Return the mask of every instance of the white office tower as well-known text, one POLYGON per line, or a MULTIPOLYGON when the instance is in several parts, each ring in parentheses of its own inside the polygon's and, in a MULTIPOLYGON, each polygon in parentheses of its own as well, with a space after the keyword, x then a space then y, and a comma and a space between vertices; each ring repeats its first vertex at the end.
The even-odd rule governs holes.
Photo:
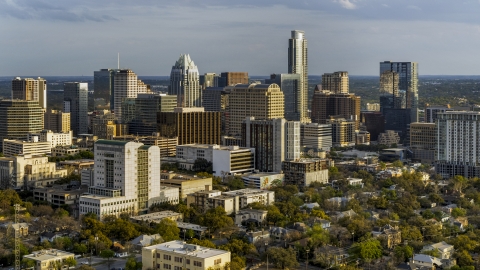
POLYGON ((149 86, 142 82, 138 77, 132 70, 128 69, 118 69, 120 70, 115 70, 114 81, 113 101, 114 103, 113 107, 115 116, 118 120, 122 119, 122 104, 125 98, 136 98, 139 93, 149 93, 150 91, 149 86))
POLYGON ((300 105, 302 109, 301 114, 301 122, 309 122, 308 115, 308 61, 307 46, 307 42, 304 31, 297 30, 293 30, 291 33, 291 38, 289 39, 288 58, 288 74, 300 74, 300 91, 299 99, 300 105))
POLYGON ((480 143, 480 112, 462 111, 445 111, 437 114, 437 144, 435 168, 437 173, 447 178, 459 175, 466 177, 480 177, 480 143))
POLYGON ((149 207, 153 205, 161 202, 160 175, 160 150, 158 146, 149 146, 136 142, 131 142, 104 140, 98 140, 95 144, 94 150, 95 156, 94 174, 93 185, 89 187, 88 191, 89 195, 80 196, 80 214, 95 213, 100 219, 106 215, 113 215, 117 216, 123 213, 135 215, 139 213, 146 213, 149 207))
POLYGON ((199 79, 199 74, 197 66, 193 62, 188 54, 182 54, 173 67, 171 71, 170 80, 169 95, 177 95, 177 107, 201 107, 201 93, 199 79))

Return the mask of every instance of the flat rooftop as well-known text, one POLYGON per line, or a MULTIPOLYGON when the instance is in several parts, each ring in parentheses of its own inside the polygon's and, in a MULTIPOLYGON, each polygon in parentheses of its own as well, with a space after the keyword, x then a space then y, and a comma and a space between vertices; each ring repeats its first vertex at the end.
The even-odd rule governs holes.
POLYGON ((233 191, 223 192, 223 195, 228 195, 230 196, 241 195, 257 194, 262 193, 274 193, 274 191, 264 190, 259 189, 245 188, 246 189, 242 189, 233 191))
POLYGON ((162 212, 157 212, 141 215, 130 217, 130 219, 140 221, 147 221, 151 222, 160 221, 163 219, 171 217, 176 217, 180 215, 183 216, 182 214, 172 211, 160 211, 162 212))
POLYGON ((44 250, 33 252, 32 254, 26 255, 23 257, 28 258, 37 261, 44 261, 49 260, 58 259, 58 257, 72 256, 73 258, 74 254, 65 251, 54 249, 50 249, 48 250, 44 250))
POLYGON ((182 241, 176 240, 164 243, 143 248, 145 249, 156 250, 160 250, 174 253, 202 258, 208 258, 224 254, 230 253, 230 252, 223 250, 208 248, 196 245, 191 244, 187 244, 182 241))
POLYGON ((207 227, 201 226, 197 224, 188 223, 184 222, 181 222, 177 221, 177 227, 181 229, 190 229, 196 231, 205 231, 209 228, 207 227))

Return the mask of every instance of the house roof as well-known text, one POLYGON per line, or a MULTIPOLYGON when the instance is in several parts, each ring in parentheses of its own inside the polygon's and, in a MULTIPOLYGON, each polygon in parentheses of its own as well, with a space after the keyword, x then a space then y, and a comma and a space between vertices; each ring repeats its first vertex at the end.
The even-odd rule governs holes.
POLYGON ((435 264, 439 266, 443 265, 442 264, 441 260, 439 259, 438 258, 423 254, 415 254, 413 258, 413 261, 417 261, 431 264, 435 264))

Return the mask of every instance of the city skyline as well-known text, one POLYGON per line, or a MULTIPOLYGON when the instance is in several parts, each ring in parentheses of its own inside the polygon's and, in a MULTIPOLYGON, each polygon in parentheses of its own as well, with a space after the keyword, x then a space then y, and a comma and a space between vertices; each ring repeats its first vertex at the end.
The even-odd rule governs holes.
POLYGON ((406 1, 343 0, 294 2, 288 1, 248 1, 241 4, 210 0, 201 3, 150 1, 132 4, 127 2, 101 3, 86 1, 76 4, 57 1, 12 1, 0 2, 0 24, 8 26, 0 29, 2 50, 0 56, 5 64, 0 69, 0 76, 23 76, 35 74, 42 76, 63 75, 89 75, 100 68, 112 68, 117 66, 117 53, 120 53, 120 67, 129 68, 145 76, 168 76, 172 64, 181 53, 189 53, 199 68, 200 73, 240 70, 255 75, 268 75, 274 73, 287 73, 287 59, 283 55, 289 50, 284 40, 287 33, 296 29, 305 31, 309 41, 309 74, 316 75, 337 70, 346 70, 352 75, 377 75, 377 62, 388 60, 393 61, 419 61, 419 73, 425 75, 472 75, 476 73, 475 62, 470 56, 475 54, 474 44, 480 42, 480 28, 475 12, 480 5, 478 1, 463 1, 449 3, 406 1))

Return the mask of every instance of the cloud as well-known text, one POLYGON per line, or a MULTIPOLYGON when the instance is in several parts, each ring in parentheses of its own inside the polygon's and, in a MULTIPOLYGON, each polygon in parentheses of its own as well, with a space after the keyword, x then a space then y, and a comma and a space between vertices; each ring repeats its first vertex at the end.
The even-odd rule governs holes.
POLYGON ((356 9, 357 7, 355 3, 353 3, 354 2, 356 2, 356 0, 351 0, 354 1, 352 2, 351 1, 349 0, 335 0, 335 2, 338 2, 343 8, 348 9, 356 9))

